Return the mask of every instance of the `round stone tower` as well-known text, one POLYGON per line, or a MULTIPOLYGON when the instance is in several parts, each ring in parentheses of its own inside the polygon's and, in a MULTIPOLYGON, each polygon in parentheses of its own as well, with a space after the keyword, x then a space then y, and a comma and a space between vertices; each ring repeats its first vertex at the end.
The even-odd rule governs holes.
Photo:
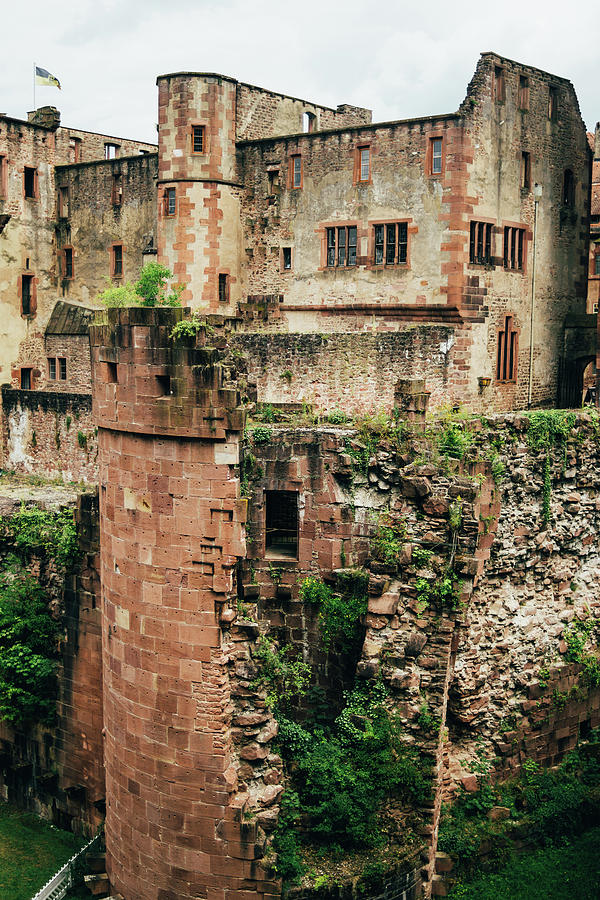
POLYGON ((136 308, 107 311, 107 324, 92 326, 93 406, 98 429, 100 488, 107 867, 113 889, 129 900, 222 900, 274 896, 278 885, 267 881, 260 863, 255 860, 252 830, 242 823, 236 764, 231 735, 231 688, 221 622, 232 621, 236 560, 244 554, 245 501, 239 499, 239 444, 244 422, 235 391, 222 388, 218 351, 202 345, 206 333, 201 331, 193 347, 174 349, 170 331, 183 314, 181 310, 136 308))

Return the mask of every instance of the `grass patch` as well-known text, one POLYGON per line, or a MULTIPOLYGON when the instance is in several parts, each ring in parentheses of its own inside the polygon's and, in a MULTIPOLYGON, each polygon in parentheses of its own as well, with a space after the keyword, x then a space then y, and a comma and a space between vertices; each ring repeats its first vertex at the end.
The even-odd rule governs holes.
POLYGON ((4 900, 29 900, 85 842, 81 837, 60 830, 39 819, 32 814, 24 813, 5 803, 0 803, 0 897, 4 900))
POLYGON ((596 828, 559 847, 548 847, 519 858, 514 858, 497 873, 482 875, 467 884, 458 885, 448 894, 452 900, 529 900, 536 898, 547 900, 594 900, 600 896, 600 859, 598 853, 600 842, 600 828, 596 828))

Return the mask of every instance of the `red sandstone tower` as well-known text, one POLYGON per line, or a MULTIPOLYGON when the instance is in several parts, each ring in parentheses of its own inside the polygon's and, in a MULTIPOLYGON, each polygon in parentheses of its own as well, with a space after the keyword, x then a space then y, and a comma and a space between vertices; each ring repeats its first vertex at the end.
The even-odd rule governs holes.
POLYGON ((219 75, 178 73, 158 77, 159 101, 158 245, 158 259, 174 272, 174 280, 185 286, 183 301, 222 314, 234 310, 241 297, 240 264, 242 245, 240 214, 240 187, 236 159, 236 80, 219 75))
POLYGON ((228 607, 235 594, 235 563, 244 552, 245 503, 239 498, 239 442, 244 422, 235 391, 222 388, 218 351, 201 347, 174 349, 169 335, 182 310, 127 309, 108 311, 108 325, 92 326, 93 404, 99 439, 106 800, 107 866, 113 888, 129 900, 182 900, 201 897, 211 900, 276 897, 278 884, 268 881, 241 831, 237 776, 230 731, 231 709, 228 664, 220 621, 233 617, 228 607))

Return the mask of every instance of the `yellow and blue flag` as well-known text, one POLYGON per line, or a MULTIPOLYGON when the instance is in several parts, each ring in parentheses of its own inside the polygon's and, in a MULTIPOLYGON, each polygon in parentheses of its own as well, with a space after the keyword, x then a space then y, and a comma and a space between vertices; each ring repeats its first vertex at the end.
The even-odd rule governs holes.
POLYGON ((61 90, 61 86, 59 80, 45 69, 37 66, 35 68, 35 83, 49 86, 54 86, 61 90))

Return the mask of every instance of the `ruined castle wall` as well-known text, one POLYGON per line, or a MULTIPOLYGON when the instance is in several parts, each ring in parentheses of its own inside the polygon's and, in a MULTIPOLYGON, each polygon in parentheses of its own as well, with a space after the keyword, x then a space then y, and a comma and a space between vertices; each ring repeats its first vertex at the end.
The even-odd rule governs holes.
MULTIPOLYGON (((59 827, 90 835, 95 833, 104 816, 104 792, 102 682, 99 564, 99 524, 97 494, 84 494, 79 497, 75 513, 83 556, 75 569, 67 575, 64 587, 64 620, 66 636, 61 649, 56 726, 51 729, 39 726, 28 732, 17 731, 4 724, 0 724, 0 795, 5 799, 35 812, 59 827)), ((3 515, 11 514, 4 497, 2 503, 3 515)))
POLYGON ((399 405, 397 393, 399 381, 405 379, 423 379, 433 408, 448 406, 462 378, 460 368, 464 338, 459 330, 441 325, 404 325, 403 330, 389 333, 304 334, 294 333, 265 334, 237 332, 230 336, 230 345, 246 354, 249 376, 256 381, 259 401, 263 403, 310 403, 320 414, 339 408, 349 415, 384 409, 389 412, 399 405))
POLYGON ((96 431, 92 416, 91 394, 83 394, 71 392, 24 391, 4 385, 2 389, 3 466, 18 473, 36 474, 49 479, 58 478, 66 481, 97 483, 98 473, 96 431))
POLYGON ((144 262, 143 250, 156 242, 156 193, 157 159, 155 154, 56 168, 57 192, 64 195, 57 213, 58 223, 56 242, 57 268, 57 294, 66 300, 91 305, 97 303, 98 294, 108 286, 136 280, 144 262), (122 273, 115 276, 114 245, 122 246, 122 273), (65 248, 70 248, 72 255, 72 277, 68 277, 65 265, 65 248))
POLYGON ((499 410, 526 407, 528 394, 535 213, 535 184, 542 188, 537 208, 535 263, 534 356, 532 399, 534 405, 557 403, 557 379, 564 320, 568 312, 585 313, 589 167, 589 148, 575 93, 569 81, 492 54, 483 54, 462 106, 473 145, 473 162, 469 174, 467 206, 462 210, 464 240, 455 260, 462 271, 463 294, 471 292, 473 301, 487 314, 487 343, 474 348, 473 365, 483 375, 492 375, 496 388, 489 404, 499 410), (518 332, 517 377, 505 383, 496 378, 495 350, 506 316, 514 316, 513 326, 518 332), (472 220, 492 223, 491 265, 475 265, 469 262, 469 224, 472 220), (512 271, 504 267, 504 226, 518 226, 525 230, 526 244, 522 271, 512 271), (573 194, 565 196, 565 170, 573 172, 573 194), (555 97, 555 113, 550 114, 550 91, 555 97))

